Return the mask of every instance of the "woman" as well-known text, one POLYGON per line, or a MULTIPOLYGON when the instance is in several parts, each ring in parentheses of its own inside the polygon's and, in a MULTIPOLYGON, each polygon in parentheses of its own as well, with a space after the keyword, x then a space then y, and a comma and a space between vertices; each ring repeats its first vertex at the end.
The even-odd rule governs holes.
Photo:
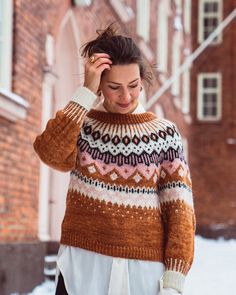
POLYGON ((175 124, 168 120, 156 117, 153 113, 145 111, 139 100, 144 81, 150 83, 150 76, 140 50, 131 38, 116 34, 111 24, 104 31, 100 31, 96 39, 87 43, 83 49, 82 56, 86 57, 84 86, 79 88, 66 107, 56 113, 56 117, 50 120, 42 134, 36 137, 34 148, 42 161, 51 167, 63 172, 70 171, 70 182, 67 196, 65 217, 62 224, 61 243, 58 255, 58 273, 56 294, 85 295, 173 295, 182 293, 185 277, 193 262, 195 219, 193 205, 190 174, 187 162, 184 158, 181 137, 175 124), (94 102, 98 97, 100 102, 94 107, 94 102))

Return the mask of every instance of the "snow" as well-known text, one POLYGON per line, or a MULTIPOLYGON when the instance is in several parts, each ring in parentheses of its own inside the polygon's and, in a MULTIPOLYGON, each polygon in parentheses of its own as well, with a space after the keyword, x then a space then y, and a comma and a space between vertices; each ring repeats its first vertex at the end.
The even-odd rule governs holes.
POLYGON ((184 295, 215 295, 236 294, 235 282, 236 274, 236 240, 229 240, 227 241, 223 239, 213 240, 205 239, 201 237, 197 236, 195 246, 195 257, 193 265, 188 274, 185 285, 184 295))
POLYGON ((44 283, 39 286, 36 287, 32 292, 32 293, 27 294, 29 295, 54 295, 55 293, 55 283, 54 281, 46 280, 44 283))
MULTIPOLYGON (((209 295, 236 294, 235 286, 236 270, 236 240, 229 240, 227 241, 223 239, 213 240, 203 238, 199 236, 196 236, 195 245, 195 256, 193 264, 188 274, 185 285, 184 295, 209 295)), ((32 293, 27 295, 55 295, 55 283, 52 281, 45 281, 43 284, 35 288, 32 293)))
POLYGON ((45 257, 45 262, 52 263, 50 262, 55 262, 57 259, 57 255, 49 255, 45 257))

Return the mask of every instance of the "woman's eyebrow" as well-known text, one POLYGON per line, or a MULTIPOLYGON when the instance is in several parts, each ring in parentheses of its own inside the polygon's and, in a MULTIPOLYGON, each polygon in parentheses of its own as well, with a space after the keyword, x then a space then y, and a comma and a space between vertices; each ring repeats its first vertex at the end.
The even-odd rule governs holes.
MULTIPOLYGON (((107 81, 107 82, 119 85, 121 85, 123 84, 111 81, 107 81)), ((128 83, 129 84, 130 84, 140 79, 138 78, 135 79, 128 83)))

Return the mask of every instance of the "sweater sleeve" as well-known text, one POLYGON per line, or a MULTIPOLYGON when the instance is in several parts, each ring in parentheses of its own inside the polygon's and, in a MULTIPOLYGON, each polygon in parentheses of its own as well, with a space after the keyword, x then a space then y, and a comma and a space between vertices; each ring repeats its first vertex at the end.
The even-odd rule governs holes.
POLYGON ((192 185, 191 177, 188 164, 184 156, 181 136, 175 124, 174 125, 170 120, 165 133, 171 136, 165 139, 164 156, 160 166, 159 185, 158 190, 165 234, 164 261, 166 269, 163 275, 163 288, 173 288, 182 293, 184 284, 185 278, 193 262, 194 250, 194 239, 196 226, 194 208, 193 202, 192 185))
POLYGON ((56 112, 55 118, 50 119, 47 123, 45 130, 41 134, 37 136, 33 144, 34 149, 38 156, 44 163, 52 168, 63 172, 67 172, 73 169, 75 166, 77 154, 77 139, 86 114, 93 104, 96 98, 95 94, 85 87, 79 87, 72 98, 63 109, 56 112))

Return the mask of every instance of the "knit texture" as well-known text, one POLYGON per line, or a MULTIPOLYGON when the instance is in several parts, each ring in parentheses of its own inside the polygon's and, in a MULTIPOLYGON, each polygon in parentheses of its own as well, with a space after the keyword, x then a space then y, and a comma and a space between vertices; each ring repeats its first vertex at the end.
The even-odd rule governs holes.
POLYGON ((62 226, 61 243, 82 248, 115 257, 119 257, 164 262, 167 270, 173 271, 169 275, 176 272, 186 275, 193 261, 195 222, 190 171, 183 153, 183 146, 180 134, 175 124, 168 120, 157 118, 154 114, 149 112, 134 114, 113 114, 93 109, 89 111, 75 101, 70 101, 64 109, 57 112, 55 118, 49 120, 44 131, 36 137, 34 148, 42 161, 51 167, 60 171, 70 171, 70 182, 67 197, 65 214, 62 226))

